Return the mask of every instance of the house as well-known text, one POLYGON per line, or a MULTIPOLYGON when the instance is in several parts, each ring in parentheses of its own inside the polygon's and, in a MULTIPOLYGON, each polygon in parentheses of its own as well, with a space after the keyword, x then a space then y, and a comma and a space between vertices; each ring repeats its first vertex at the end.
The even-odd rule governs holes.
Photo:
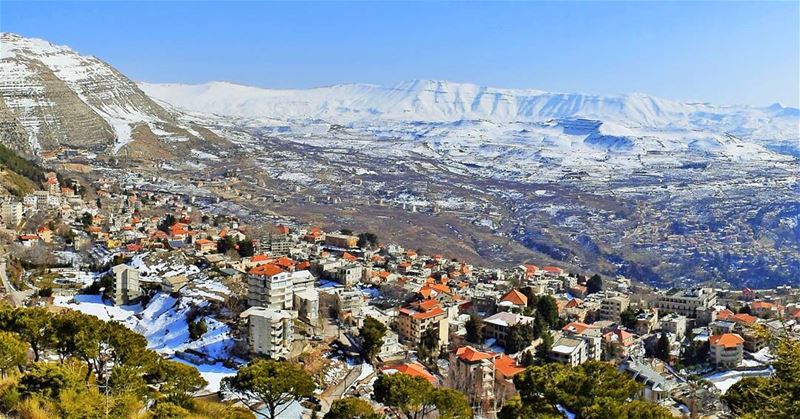
POLYGON ((416 346, 420 344, 422 335, 427 329, 432 328, 436 330, 440 347, 446 346, 449 339, 449 329, 447 312, 442 308, 436 300, 424 300, 424 301, 412 303, 410 306, 399 309, 397 321, 398 331, 401 337, 406 341, 416 346))
POLYGON ((188 283, 188 278, 184 275, 174 275, 167 277, 163 278, 161 286, 162 291, 168 293, 173 293, 177 292, 184 286, 188 283))
POLYGON ((663 317, 660 321, 660 326, 661 330, 670 333, 674 334, 678 339, 682 339, 684 336, 686 331, 687 319, 686 317, 675 313, 671 313, 663 317))
POLYGON ((432 374, 421 364, 415 361, 392 366, 386 366, 380 370, 385 374, 391 374, 398 373, 408 375, 414 377, 419 377, 424 379, 433 385, 438 387, 438 379, 432 374))
POLYGON ((506 355, 480 351, 471 346, 464 346, 458 348, 450 353, 448 374, 445 382, 445 386, 459 391, 467 395, 472 406, 480 406, 484 412, 492 412, 517 393, 513 383, 513 377, 525 369, 514 360, 506 355))
POLYGON ((294 308, 298 313, 298 318, 310 324, 315 325, 319 317, 319 293, 313 288, 303 290, 298 292, 294 292, 293 296, 294 308))
POLYGON ((723 334, 713 335, 709 337, 709 360, 719 366, 732 367, 739 365, 742 361, 743 357, 743 352, 744 340, 740 335, 733 333, 727 333, 723 334))
POLYGON ((40 240, 40 239, 38 235, 28 234, 22 234, 24 235, 19 235, 18 238, 19 242, 25 247, 31 247, 40 240))
POLYGON ((505 347, 507 343, 507 339, 510 332, 511 327, 515 326, 520 323, 530 325, 534 322, 534 318, 525 316, 510 312, 499 312, 483 320, 485 327, 484 334, 484 338, 494 338, 501 346, 505 347))
POLYGON ((384 336, 383 341, 378 357, 383 362, 398 356, 405 357, 405 349, 399 344, 399 336, 395 332, 388 328, 384 336))
POLYGON ((211 240, 205 239, 199 239, 194 242, 195 250, 201 254, 206 254, 216 252, 218 248, 217 243, 211 240))
POLYGON ((336 281, 343 285, 347 287, 351 287, 357 284, 361 280, 363 273, 363 266, 356 264, 349 263, 338 267, 335 272, 334 277, 336 281))
POLYGON ((44 226, 40 226, 37 230, 37 236, 45 243, 51 243, 53 238, 53 232, 48 227, 44 226))
POLYGON ((240 318, 247 321, 246 338, 249 351, 254 354, 263 355, 275 359, 285 358, 290 354, 293 337, 293 320, 296 316, 295 312, 284 310, 278 310, 262 307, 251 307, 240 314, 240 318))
POLYGON ((775 318, 780 317, 781 311, 781 307, 778 305, 770 302, 764 301, 754 301, 749 304, 751 311, 755 316, 765 318, 775 318))
POLYGON ((356 236, 340 234, 326 234, 324 240, 326 245, 328 246, 346 249, 348 249, 356 247, 358 242, 358 237, 356 236))
POLYGON ((528 299, 526 295, 516 289, 512 289, 501 297, 497 305, 502 308, 506 309, 506 310, 512 307, 523 308, 527 306, 528 299))

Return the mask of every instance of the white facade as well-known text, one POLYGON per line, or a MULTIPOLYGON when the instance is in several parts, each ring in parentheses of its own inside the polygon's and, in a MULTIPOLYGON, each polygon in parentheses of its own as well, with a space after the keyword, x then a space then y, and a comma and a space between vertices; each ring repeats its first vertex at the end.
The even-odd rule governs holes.
POLYGON ((277 310, 261 307, 252 307, 242 313, 240 317, 247 320, 247 339, 248 347, 251 353, 268 356, 272 358, 279 358, 289 356, 293 339, 293 320, 296 316, 296 312, 284 310, 277 310))

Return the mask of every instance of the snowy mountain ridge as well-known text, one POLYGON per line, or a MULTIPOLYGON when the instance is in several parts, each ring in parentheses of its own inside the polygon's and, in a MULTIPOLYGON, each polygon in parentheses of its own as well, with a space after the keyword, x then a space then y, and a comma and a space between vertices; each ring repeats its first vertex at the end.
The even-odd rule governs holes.
POLYGON ((617 96, 553 93, 530 89, 501 89, 447 81, 417 80, 390 86, 363 84, 346 84, 310 89, 266 89, 223 82, 213 82, 197 85, 138 83, 142 90, 152 97, 180 108, 198 112, 245 118, 272 118, 288 120, 317 119, 338 123, 357 121, 400 121, 449 122, 461 120, 487 120, 497 123, 520 122, 543 122, 555 119, 588 118, 636 128, 689 130, 696 129, 731 133, 738 136, 766 139, 800 138, 798 110, 777 104, 764 108, 741 106, 719 106, 706 103, 678 102, 637 93, 617 96))

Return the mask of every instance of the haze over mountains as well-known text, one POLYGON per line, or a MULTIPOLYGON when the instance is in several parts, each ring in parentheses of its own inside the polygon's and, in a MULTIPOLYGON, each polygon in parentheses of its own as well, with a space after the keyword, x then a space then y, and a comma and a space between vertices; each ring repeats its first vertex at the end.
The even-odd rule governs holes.
POLYGON ((586 118, 621 123, 633 127, 677 129, 713 129, 738 135, 750 135, 768 139, 797 136, 798 110, 776 104, 765 109, 742 106, 720 106, 704 103, 677 102, 640 94, 616 96, 552 93, 535 90, 504 89, 434 80, 415 80, 388 86, 349 84, 310 89, 264 89, 223 82, 214 82, 198 85, 139 83, 143 90, 153 97, 182 108, 208 113, 249 118, 268 117, 286 119, 321 119, 339 123, 357 120, 453 121, 462 120, 486 120, 498 123, 509 122, 541 122, 553 119, 586 118))
MULTIPOLYGON (((188 178, 240 170, 245 174, 235 196, 274 197, 275 206, 239 201, 241 216, 282 213, 327 224, 327 228, 373 226, 409 246, 429 246, 483 263, 549 262, 665 284, 718 280, 765 284, 783 283, 800 275, 800 111, 775 104, 764 108, 670 101, 639 94, 600 96, 495 88, 425 79, 388 86, 352 84, 312 89, 264 89, 220 82, 198 85, 135 83, 102 60, 41 40, 4 33, 0 39, 0 142, 27 156, 81 164, 101 171, 159 177, 158 188, 170 181, 179 186, 188 178), (410 237, 407 222, 426 225, 410 237), (384 213, 383 223, 375 225, 375 213, 384 213), (322 201, 331 206, 307 204, 322 201)), ((212 191, 194 187, 193 193, 212 196, 212 191)))

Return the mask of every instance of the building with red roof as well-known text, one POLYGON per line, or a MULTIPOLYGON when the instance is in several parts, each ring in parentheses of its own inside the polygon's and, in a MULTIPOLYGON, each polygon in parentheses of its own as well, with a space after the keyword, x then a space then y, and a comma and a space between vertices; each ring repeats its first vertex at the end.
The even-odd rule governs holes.
POLYGON ((471 346, 461 346, 450 353, 448 375, 446 379, 446 387, 455 389, 467 395, 472 406, 480 405, 489 408, 494 405, 501 405, 506 401, 517 394, 513 381, 514 376, 525 370, 516 360, 506 355, 481 351, 471 346))
POLYGON ((726 333, 722 334, 709 336, 709 355, 710 361, 718 365, 729 367, 738 366, 742 361, 743 357, 744 339, 739 334, 733 333, 726 333))
POLYGON ((425 379, 433 385, 438 387, 438 379, 426 369, 423 365, 418 362, 410 362, 382 368, 382 372, 387 373, 399 373, 415 377, 419 377, 425 379))

